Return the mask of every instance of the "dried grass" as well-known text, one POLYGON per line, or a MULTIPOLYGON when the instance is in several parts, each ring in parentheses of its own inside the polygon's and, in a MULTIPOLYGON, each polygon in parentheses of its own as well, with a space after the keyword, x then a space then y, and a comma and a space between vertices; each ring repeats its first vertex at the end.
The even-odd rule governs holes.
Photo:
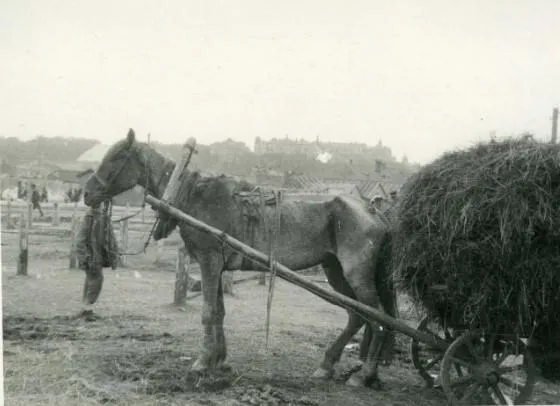
MULTIPOLYGON (((402 189, 398 211, 398 219, 393 241, 394 274, 399 284, 417 303, 443 322, 455 327, 480 328, 493 332, 531 335, 536 325, 552 325, 560 322, 560 146, 538 142, 525 137, 481 143, 469 149, 447 153, 417 173, 402 189)), ((545 337, 549 340, 559 337, 545 337)))

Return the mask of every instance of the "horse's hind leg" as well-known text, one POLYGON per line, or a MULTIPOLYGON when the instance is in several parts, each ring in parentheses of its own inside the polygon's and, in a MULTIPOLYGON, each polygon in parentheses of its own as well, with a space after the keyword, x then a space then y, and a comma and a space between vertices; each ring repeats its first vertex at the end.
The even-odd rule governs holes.
MULTIPOLYGON (((344 348, 350 340, 360 329, 364 324, 364 320, 353 312, 348 312, 348 321, 346 326, 342 332, 326 351, 324 357, 323 361, 318 369, 313 373, 312 378, 321 379, 327 379, 333 376, 334 370, 334 366, 340 359, 344 348)), ((348 284, 343 278, 342 269, 336 259, 333 258, 322 263, 331 287, 340 293, 353 298, 354 296, 352 290, 348 284)), ((366 345, 366 350, 370 346, 366 345)), ((365 344, 362 341, 362 346, 365 344)), ((368 334, 364 333, 364 336, 368 334)))
POLYGON ((366 361, 369 350, 372 340, 373 336, 373 332, 370 323, 365 323, 365 327, 361 343, 360 344, 360 348, 359 357, 362 362, 366 361))
MULTIPOLYGON (((347 381, 347 385, 356 387, 371 386, 376 389, 380 389, 381 385, 379 380, 377 371, 381 352, 387 344, 387 333, 386 329, 381 329, 377 323, 372 322, 368 322, 370 333, 371 341, 361 370, 353 374, 347 381)), ((377 291, 372 283, 364 284, 355 283, 354 290, 359 301, 374 308, 381 308, 379 301, 377 291)), ((366 346, 363 346, 361 350, 361 358, 365 355, 366 346)))
POLYGON ((231 369, 225 362, 227 355, 227 351, 226 340, 223 326, 223 322, 225 317, 225 309, 222 280, 222 276, 219 279, 219 285, 217 297, 217 311, 216 317, 218 322, 215 326, 215 336, 218 350, 216 358, 217 364, 217 368, 221 369, 226 371, 231 369))
POLYGON ((346 327, 338 337, 325 352, 324 358, 319 368, 313 373, 312 378, 323 379, 327 379, 331 378, 334 372, 334 366, 340 359, 345 346, 347 345, 350 340, 360 329, 364 324, 363 319, 354 313, 349 312, 349 318, 346 327))
POLYGON ((370 343, 367 355, 361 370, 353 374, 346 382, 347 385, 357 387, 370 386, 376 389, 381 389, 381 383, 378 376, 378 366, 382 351, 384 347, 387 334, 385 330, 379 330, 373 322, 371 327, 373 331, 371 343, 370 343))

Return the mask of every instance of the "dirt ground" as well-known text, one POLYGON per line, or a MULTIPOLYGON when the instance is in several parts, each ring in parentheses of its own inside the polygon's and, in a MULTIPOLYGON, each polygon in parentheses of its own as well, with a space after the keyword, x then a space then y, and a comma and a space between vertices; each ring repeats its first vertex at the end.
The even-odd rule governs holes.
MULTIPOLYGON (((397 357, 391 366, 379 368, 384 390, 347 388, 343 381, 356 362, 356 355, 346 351, 334 380, 321 383, 308 378, 321 361, 327 344, 333 341, 346 322, 346 312, 299 288, 278 280, 275 286, 268 350, 265 346, 265 323, 268 288, 251 281, 234 285, 234 296, 226 296, 226 331, 231 372, 217 377, 199 379, 188 371, 197 354, 202 332, 200 322, 201 296, 191 298, 181 309, 172 305, 175 275, 173 271, 178 240, 172 238, 166 249, 163 262, 154 263, 155 249, 152 245, 147 253, 128 258, 127 267, 114 271, 105 269, 105 284, 92 316, 81 316, 81 297, 84 275, 82 271, 68 269, 69 237, 63 233, 30 236, 29 276, 16 276, 17 235, 2 233, 2 273, 4 388, 5 404, 13 406, 26 405, 283 405, 439 405, 447 403, 443 393, 436 389, 425 389, 422 380, 411 364, 408 337, 398 336, 397 357)), ((531 403, 536 404, 560 404, 560 386, 538 382, 531 403)), ((417 322, 415 313, 403 299, 400 314, 413 324, 417 322)), ((131 244, 142 245, 141 237, 131 238, 131 244)), ((246 277, 245 273, 235 272, 235 279, 246 277)))

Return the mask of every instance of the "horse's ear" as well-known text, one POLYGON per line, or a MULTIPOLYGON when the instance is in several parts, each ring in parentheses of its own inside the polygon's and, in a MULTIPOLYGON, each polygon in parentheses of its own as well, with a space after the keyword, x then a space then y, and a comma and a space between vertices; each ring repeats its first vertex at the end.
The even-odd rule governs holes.
POLYGON ((130 146, 135 140, 135 133, 133 129, 131 128, 130 128, 127 135, 127 140, 130 146))

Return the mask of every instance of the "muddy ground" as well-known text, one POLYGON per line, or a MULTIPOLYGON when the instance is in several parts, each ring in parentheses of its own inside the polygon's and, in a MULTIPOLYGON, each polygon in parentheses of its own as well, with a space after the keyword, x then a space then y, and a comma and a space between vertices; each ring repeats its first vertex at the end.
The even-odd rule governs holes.
MULTIPOLYGON (((399 335, 397 357, 391 366, 380 368, 383 390, 347 388, 343 382, 356 364, 356 355, 349 351, 345 353, 334 380, 319 383, 308 378, 321 361, 327 344, 333 341, 346 322, 346 311, 327 303, 305 291, 282 281, 277 281, 274 295, 268 348, 265 347, 265 323, 268 288, 251 281, 235 285, 234 296, 226 296, 226 331, 231 372, 211 378, 195 376, 188 371, 199 350, 201 334, 201 296, 189 299, 184 307, 173 307, 174 265, 177 239, 171 238, 162 261, 155 265, 155 247, 150 247, 147 253, 128 258, 128 266, 117 271, 105 270, 105 285, 93 314, 82 314, 81 293, 84 276, 82 271, 68 269, 69 236, 45 233, 30 238, 29 276, 16 276, 17 234, 2 234, 2 279, 4 358, 4 393, 6 405, 367 405, 439 405, 447 403, 443 393, 436 389, 427 389, 412 365, 408 351, 409 339, 399 335)), ((560 403, 560 386, 539 381, 532 400, 534 404, 560 403)), ((401 315, 414 325, 417 315, 405 300, 401 300, 401 315)), ((130 239, 132 244, 141 245, 143 234, 130 239)), ((235 279, 247 276, 236 271, 235 279)))

